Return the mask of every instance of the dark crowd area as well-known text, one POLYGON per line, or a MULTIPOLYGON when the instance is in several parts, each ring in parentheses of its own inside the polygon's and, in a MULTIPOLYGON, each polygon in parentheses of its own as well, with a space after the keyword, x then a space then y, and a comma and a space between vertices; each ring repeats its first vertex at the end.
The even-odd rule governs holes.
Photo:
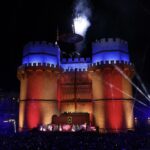
POLYGON ((29 132, 25 132, 8 135, 1 135, 0 138, 0 149, 3 150, 102 150, 114 150, 112 149, 119 150, 149 150, 150 148, 150 134, 139 132, 141 133, 136 132, 120 133, 107 133, 103 134, 96 132, 76 132, 72 133, 62 132, 45 132, 35 131, 31 131, 29 132))

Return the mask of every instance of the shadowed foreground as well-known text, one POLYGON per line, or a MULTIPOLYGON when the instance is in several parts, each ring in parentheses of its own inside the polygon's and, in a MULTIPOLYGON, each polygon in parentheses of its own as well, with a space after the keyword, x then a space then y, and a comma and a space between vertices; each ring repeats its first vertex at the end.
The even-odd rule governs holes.
POLYGON ((33 131, 31 132, 20 133, 13 135, 6 135, 0 136, 0 145, 1 149, 10 150, 20 150, 24 149, 29 150, 59 150, 86 150, 107 149, 122 149, 120 150, 127 149, 137 149, 135 150, 142 149, 146 150, 150 149, 150 134, 142 133, 133 133, 135 132, 129 133, 125 133, 109 134, 111 133, 104 134, 100 134, 96 132, 80 132, 72 133, 52 132, 45 132, 33 131))

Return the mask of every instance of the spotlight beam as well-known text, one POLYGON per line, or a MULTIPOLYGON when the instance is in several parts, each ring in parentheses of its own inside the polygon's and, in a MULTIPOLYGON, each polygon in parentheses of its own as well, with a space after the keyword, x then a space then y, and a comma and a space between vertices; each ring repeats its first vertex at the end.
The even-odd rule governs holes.
POLYGON ((114 88, 120 92, 128 96, 136 101, 141 104, 149 108, 150 107, 136 98, 126 93, 125 91, 121 90, 112 84, 106 81, 105 82, 105 83, 114 88))
POLYGON ((124 78, 128 80, 140 93, 149 101, 150 101, 149 99, 145 94, 136 84, 131 81, 127 75, 123 73, 123 72, 119 67, 115 66, 116 70, 121 74, 125 77, 124 78))

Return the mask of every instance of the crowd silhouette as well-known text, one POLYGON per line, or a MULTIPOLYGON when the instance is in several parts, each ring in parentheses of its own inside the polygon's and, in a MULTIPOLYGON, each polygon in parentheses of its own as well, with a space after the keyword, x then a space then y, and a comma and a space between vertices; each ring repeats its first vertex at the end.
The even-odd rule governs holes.
POLYGON ((116 133, 107 133, 103 134, 98 132, 85 132, 81 131, 77 132, 42 132, 37 130, 33 130, 31 131, 25 132, 7 135, 1 135, 0 138, 0 149, 5 150, 98 150, 102 149, 107 150, 113 150, 111 149, 120 150, 149 150, 150 148, 150 134, 149 134, 145 132, 138 132, 116 133))

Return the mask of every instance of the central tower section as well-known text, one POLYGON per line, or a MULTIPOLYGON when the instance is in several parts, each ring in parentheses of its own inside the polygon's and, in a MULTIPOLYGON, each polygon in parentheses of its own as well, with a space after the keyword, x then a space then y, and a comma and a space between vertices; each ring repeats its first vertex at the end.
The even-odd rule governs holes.
POLYGON ((61 77, 60 78, 60 92, 61 90, 60 111, 62 113, 66 112, 77 113, 89 113, 90 119, 90 123, 93 123, 93 114, 92 95, 92 84, 90 78, 89 78, 87 69, 89 64, 91 64, 91 59, 89 58, 71 58, 67 59, 62 59, 61 64, 61 65, 64 70, 64 71, 61 77))

